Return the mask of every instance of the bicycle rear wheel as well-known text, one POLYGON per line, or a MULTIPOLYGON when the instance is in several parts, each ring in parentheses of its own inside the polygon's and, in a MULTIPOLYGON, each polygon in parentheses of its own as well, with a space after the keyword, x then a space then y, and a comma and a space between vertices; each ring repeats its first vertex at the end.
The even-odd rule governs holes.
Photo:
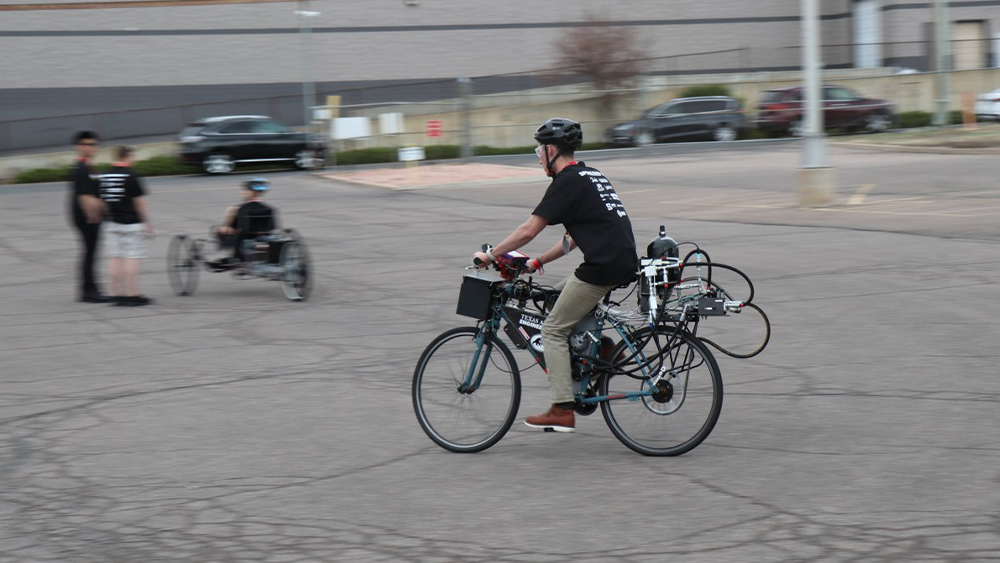
POLYGON ((418 421, 425 432, 435 443, 450 451, 458 453, 471 453, 485 450, 498 442, 509 429, 515 418, 519 407, 521 388, 518 368, 509 348, 493 335, 489 335, 480 352, 474 374, 480 367, 485 369, 479 388, 470 393, 459 390, 467 374, 476 352, 476 339, 479 329, 472 327, 463 327, 450 330, 435 338, 422 353, 414 373, 412 388, 412 399, 418 421))
MULTIPOLYGON (((661 327, 657 329, 660 344, 666 352, 663 359, 664 375, 656 385, 654 394, 633 399, 616 399, 601 403, 602 413, 613 434, 626 446, 639 453, 652 456, 674 456, 686 453, 706 439, 716 424, 722 409, 723 385, 720 370, 716 361, 708 349, 686 330, 674 335, 674 327, 661 327)), ((620 374, 604 377, 601 382, 600 395, 613 395, 650 390, 651 377, 639 379, 620 374)), ((656 345, 651 341, 639 356, 623 367, 627 371, 644 362, 643 358, 656 354, 656 345)), ((632 354, 625 343, 621 342, 610 357, 627 357, 632 354)), ((631 342, 642 342, 648 337, 650 328, 635 332, 631 342)), ((653 358, 647 372, 658 369, 659 361, 653 358)))

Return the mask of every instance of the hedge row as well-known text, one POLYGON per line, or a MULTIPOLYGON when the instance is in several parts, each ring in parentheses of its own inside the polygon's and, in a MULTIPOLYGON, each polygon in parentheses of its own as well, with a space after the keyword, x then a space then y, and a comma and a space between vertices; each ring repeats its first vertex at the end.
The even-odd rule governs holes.
MULTIPOLYGON (((196 174, 201 172, 200 167, 184 164, 173 156, 160 156, 136 162, 134 168, 138 175, 145 177, 154 176, 196 174)), ((397 149, 381 147, 338 152, 335 156, 335 163, 339 166, 390 163, 397 161, 397 149)), ((30 170, 20 173, 14 178, 14 183, 31 183, 69 181, 70 167, 63 168, 42 168, 30 170)), ((901 113, 897 117, 897 126, 901 128, 925 127, 930 125, 933 117, 930 112, 913 111, 901 113)), ((438 160, 455 159, 461 157, 461 147, 457 145, 433 145, 424 147, 427 160, 438 160)), ((474 146, 474 155, 479 156, 532 154, 536 146, 531 145, 522 147, 504 148, 485 146, 474 146)), ((952 124, 962 124, 962 111, 952 111, 949 117, 952 124)), ((764 133, 755 129, 749 129, 745 138, 755 139, 767 137, 764 133)), ((605 148, 601 142, 583 144, 582 150, 593 150, 605 148)), ((271 169, 273 165, 256 165, 251 167, 241 167, 240 170, 271 169)), ((101 164, 97 167, 103 171, 111 166, 108 164, 101 164)))

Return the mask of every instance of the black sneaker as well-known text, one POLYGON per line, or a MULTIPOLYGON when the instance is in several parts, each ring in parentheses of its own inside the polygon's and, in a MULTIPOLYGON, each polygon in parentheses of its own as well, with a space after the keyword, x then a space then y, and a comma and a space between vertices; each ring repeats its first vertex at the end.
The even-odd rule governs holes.
POLYGON ((206 264, 215 272, 221 272, 233 269, 237 264, 235 260, 231 258, 224 258, 212 261, 207 261, 206 264))
POLYGON ((124 298, 127 300, 126 305, 129 306, 144 306, 149 305, 153 303, 152 299, 145 296, 140 295, 138 296, 131 296, 124 298))
POLYGON ((88 303, 107 303, 111 300, 108 296, 95 292, 90 292, 82 295, 78 301, 88 303))

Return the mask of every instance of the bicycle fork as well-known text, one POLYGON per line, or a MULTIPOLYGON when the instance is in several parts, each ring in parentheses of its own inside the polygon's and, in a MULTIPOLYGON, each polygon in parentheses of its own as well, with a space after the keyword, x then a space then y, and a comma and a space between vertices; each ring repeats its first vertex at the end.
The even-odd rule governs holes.
POLYGON ((458 393, 468 394, 472 394, 478 389, 481 384, 489 358, 493 348, 492 344, 487 344, 487 330, 481 330, 477 333, 476 340, 476 348, 471 362, 466 371, 464 379, 457 389, 458 393))

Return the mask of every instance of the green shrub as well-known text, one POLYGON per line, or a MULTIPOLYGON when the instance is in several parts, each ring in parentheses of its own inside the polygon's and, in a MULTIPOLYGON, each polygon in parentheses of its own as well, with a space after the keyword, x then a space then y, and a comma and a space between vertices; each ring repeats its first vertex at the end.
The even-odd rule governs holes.
POLYGON ((904 128, 908 128, 925 127, 931 124, 933 116, 931 113, 922 111, 911 111, 898 114, 899 127, 904 128))
POLYGON ((474 147, 474 154, 478 156, 506 155, 515 154, 530 154, 534 152, 536 145, 508 148, 494 147, 490 146, 480 145, 474 147))
POLYGON ((685 88, 681 93, 679 97, 684 98, 690 97, 711 96, 731 96, 731 92, 728 86, 716 84, 709 85, 698 85, 685 88))
POLYGON ((457 145, 432 145, 424 147, 425 151, 425 156, 427 160, 438 160, 459 158, 461 155, 461 147, 457 145))
POLYGON ((962 110, 954 110, 949 113, 949 123, 953 125, 962 124, 964 123, 964 116, 962 110))
POLYGON ((757 128, 747 128, 741 132, 741 139, 764 139, 771 138, 770 134, 757 128))
POLYGON ((71 174, 71 170, 69 166, 58 168, 43 168, 28 170, 20 173, 15 176, 14 183, 20 184, 25 183, 39 183, 46 182, 69 181, 71 174))
POLYGON ((201 172, 201 169, 196 166, 183 163, 175 156, 158 156, 146 160, 138 161, 134 164, 133 169, 138 176, 158 176, 171 175, 194 174, 201 172))
POLYGON ((375 148, 369 148, 346 151, 336 153, 335 158, 336 165, 348 165, 369 164, 393 162, 397 161, 397 150, 394 148, 379 147, 375 148))

